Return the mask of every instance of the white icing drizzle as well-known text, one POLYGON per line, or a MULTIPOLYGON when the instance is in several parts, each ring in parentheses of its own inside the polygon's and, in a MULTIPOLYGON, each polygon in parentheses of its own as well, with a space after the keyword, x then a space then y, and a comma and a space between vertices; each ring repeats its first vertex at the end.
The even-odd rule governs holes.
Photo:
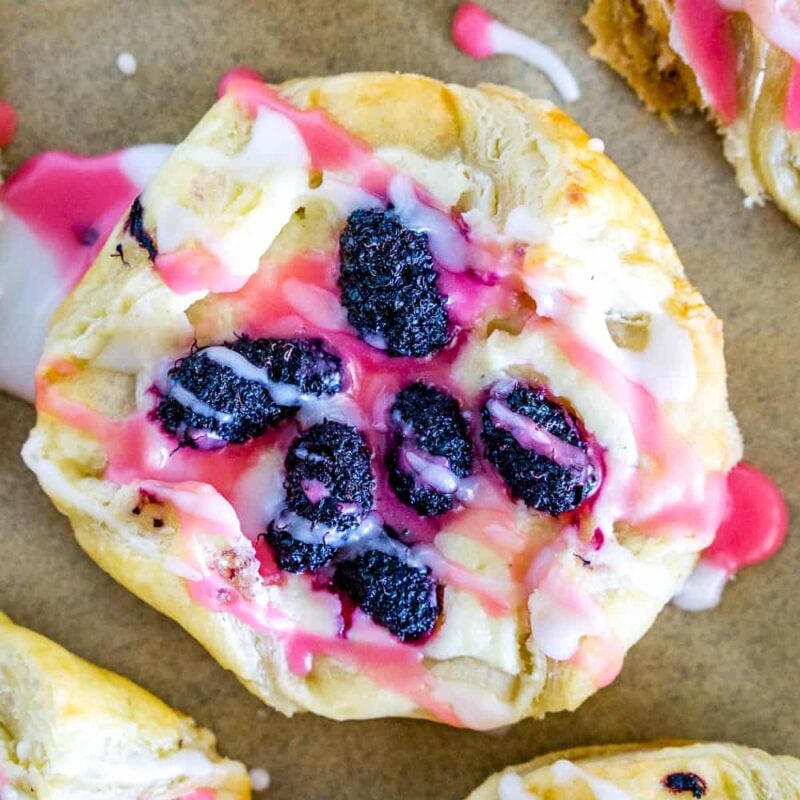
POLYGON ((538 796, 526 790, 523 780, 518 773, 508 772, 502 775, 498 781, 497 792, 498 800, 539 800, 538 796))
POLYGON ((155 217, 160 255, 169 254, 187 247, 200 245, 216 257, 230 276, 245 277, 256 273, 261 257, 301 203, 301 198, 309 192, 307 179, 310 157, 302 137, 296 126, 283 114, 261 107, 258 112, 248 142, 238 153, 229 156, 213 147, 186 142, 177 147, 174 158, 199 166, 210 172, 217 172, 258 188, 259 200, 252 210, 238 215, 235 221, 204 218, 178 202, 166 187, 159 186, 144 197, 143 203, 155 217))
POLYGON ((565 785, 581 779, 590 789, 597 800, 631 800, 630 796, 612 782, 595 777, 568 760, 560 759, 550 767, 554 782, 558 785, 565 785))
POLYGON ((521 205, 511 210, 507 215, 503 232, 505 236, 511 239, 529 244, 541 244, 547 241, 550 230, 546 222, 534 214, 533 210, 529 206, 521 205))
POLYGON ((685 611, 703 611, 712 609, 718 606, 721 600, 724 589, 730 577, 727 571, 720 567, 701 559, 693 571, 672 599, 673 605, 685 611))
POLYGON ((569 444, 551 433, 543 426, 526 416, 512 411, 505 402, 495 397, 488 399, 486 407, 494 424, 512 434, 522 446, 550 459, 564 468, 586 469, 588 458, 586 453, 578 447, 569 444))
POLYGON ((215 419, 220 424, 227 424, 233 421, 233 415, 229 413, 219 411, 203 401, 176 381, 174 381, 168 394, 179 403, 193 413, 199 416, 215 419))
POLYGON ((412 473, 416 481, 426 487, 445 494, 455 494, 460 484, 458 478, 450 468, 446 458, 433 456, 425 451, 405 448, 401 448, 399 453, 401 466, 406 467, 408 472, 412 473))
POLYGON ((477 266, 471 263, 471 255, 469 246, 454 220, 446 214, 420 202, 412 181, 406 176, 399 174, 390 179, 388 190, 388 197, 403 224, 412 229, 427 234, 430 250, 436 261, 449 270, 460 272, 470 266, 477 266))
POLYGON ((543 72, 553 84, 565 102, 574 102, 580 98, 580 89, 576 79, 565 63, 555 51, 541 42, 519 31, 496 20, 492 20, 488 30, 491 46, 495 52, 513 55, 525 61, 543 72))
POLYGON ((266 387, 276 404, 289 407, 299 405, 307 397, 296 386, 271 380, 263 369, 254 365, 244 356, 229 348, 222 346, 210 346, 198 352, 211 361, 232 371, 237 377, 259 383, 266 387))

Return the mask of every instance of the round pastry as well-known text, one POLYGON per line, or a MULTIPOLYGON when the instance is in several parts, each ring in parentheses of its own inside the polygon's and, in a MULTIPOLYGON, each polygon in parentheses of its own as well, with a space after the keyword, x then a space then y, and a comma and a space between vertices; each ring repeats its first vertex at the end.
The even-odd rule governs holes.
POLYGON ((49 800, 191 800, 244 800, 251 797, 250 784, 244 765, 218 756, 213 735, 130 681, 85 662, 44 637, 13 624, 6 616, 0 613, 0 799, 45 798, 49 800))
POLYGON ((718 800, 747 797, 753 800, 794 800, 800 792, 800 760, 789 756, 772 756, 760 750, 733 744, 702 742, 656 742, 648 744, 614 745, 581 748, 545 755, 525 764, 515 766, 493 776, 468 796, 468 800, 527 800, 539 798, 550 800, 582 800, 587 797, 602 800, 718 800))
POLYGON ((762 204, 768 196, 796 223, 800 223, 800 34, 800 4, 795 0, 762 0, 753 3, 740 0, 712 0, 703 4, 689 0, 593 0, 584 20, 596 40, 591 52, 624 76, 650 109, 663 114, 696 107, 710 113, 724 137, 725 156, 736 169, 736 176, 749 204, 762 204))
POLYGON ((646 631, 713 537, 724 508, 725 474, 739 458, 740 441, 727 403, 720 323, 685 279, 678 258, 648 204, 574 122, 552 105, 495 85, 469 89, 416 76, 356 74, 296 81, 277 87, 236 77, 116 228, 90 272, 56 315, 37 378, 38 421, 23 454, 91 557, 125 586, 179 622, 251 690, 285 714, 307 709, 336 719, 413 715, 473 728, 491 728, 552 710, 571 709, 618 674, 626 650, 646 631))

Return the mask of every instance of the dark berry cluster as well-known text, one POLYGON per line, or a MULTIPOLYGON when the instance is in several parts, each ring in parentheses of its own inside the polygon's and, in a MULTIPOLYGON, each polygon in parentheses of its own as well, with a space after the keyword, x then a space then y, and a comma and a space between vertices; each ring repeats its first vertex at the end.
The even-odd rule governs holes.
POLYGON ((577 508, 596 488, 598 481, 597 468, 588 453, 576 419, 564 408, 548 398, 543 387, 517 383, 508 391, 492 392, 482 411, 482 434, 487 458, 496 469, 514 498, 523 500, 528 506, 554 516, 577 508), (508 422, 508 418, 520 420, 521 426, 508 422), (530 431, 525 432, 526 420, 530 421, 530 431))
POLYGON ((340 238, 340 268, 339 283, 342 301, 350 323, 368 343, 386 350, 392 356, 425 357, 447 345, 453 336, 446 309, 446 299, 438 289, 438 277, 428 245, 427 234, 407 228, 392 210, 357 210, 352 213, 340 238))
POLYGON ((334 585, 348 596, 376 622, 389 630, 402 641, 413 641, 429 635, 434 628, 441 611, 438 586, 428 569, 414 563, 402 553, 386 552, 380 549, 370 549, 338 565, 334 578, 334 585))
POLYGON ((294 414, 299 406, 301 396, 318 396, 334 394, 341 390, 343 377, 340 358, 326 351, 319 340, 254 339, 242 337, 222 345, 196 349, 175 363, 167 374, 168 384, 156 408, 156 414, 166 430, 175 435, 181 444, 196 448, 218 447, 228 443, 238 444, 260 435, 269 427, 294 414))
POLYGON ((362 435, 352 426, 326 420, 297 437, 290 447, 285 462, 285 476, 286 510, 271 522, 265 535, 280 568, 290 572, 309 572, 320 568, 332 559, 337 549, 347 541, 347 532, 359 526, 372 508, 375 483, 370 466, 371 453, 362 435))
MULTIPOLYGON (((285 456, 284 505, 262 535, 280 569, 292 573, 313 573, 403 641, 418 641, 432 632, 441 613, 441 590, 429 568, 415 560, 413 553, 373 510, 375 486, 371 451, 364 436, 352 426, 327 419, 298 434, 285 456)), ((162 425, 184 445, 201 448, 243 443, 295 414, 308 398, 334 395, 343 389, 343 363, 319 341, 241 337, 232 342, 193 350, 170 369, 155 412, 162 425)), ((391 208, 353 211, 341 235, 339 287, 349 322, 366 342, 392 356, 424 358, 447 346, 454 335, 426 234, 406 227, 391 208)), ((480 413, 485 454, 515 498, 553 516, 575 509, 595 490, 599 477, 577 420, 539 386, 506 380, 493 387, 480 413)), ((427 518, 453 510, 473 467, 474 455, 470 431, 457 399, 442 389, 417 380, 404 388, 395 397, 389 413, 390 437, 385 458, 389 485, 402 502, 427 518)), ((143 226, 141 202, 135 200, 125 226, 152 259, 158 248, 143 226)), ((669 776, 676 788, 678 777, 669 776)))
POLYGON ((400 500, 423 516, 435 516, 450 510, 455 502, 459 479, 467 477, 472 472, 473 450, 467 426, 457 400, 445 391, 417 381, 402 390, 395 399, 390 412, 393 440, 387 456, 387 466, 390 484, 400 500))
POLYGON ((415 640, 431 632, 440 613, 436 583, 426 568, 411 563, 406 546, 389 538, 393 532, 365 518, 373 505, 374 480, 370 465, 370 451, 362 435, 351 426, 326 420, 300 435, 290 447, 285 464, 286 509, 270 524, 264 536, 272 551, 277 565, 288 573, 314 572, 334 561, 333 586, 345 594, 377 623, 385 627, 403 641, 415 640), (394 545, 388 552, 374 548, 389 541, 394 545), (348 546, 352 540, 356 553, 348 546))

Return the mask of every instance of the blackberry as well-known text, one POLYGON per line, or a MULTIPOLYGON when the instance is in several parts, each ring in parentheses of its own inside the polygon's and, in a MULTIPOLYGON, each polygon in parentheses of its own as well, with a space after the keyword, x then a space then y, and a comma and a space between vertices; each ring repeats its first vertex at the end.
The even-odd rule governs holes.
POLYGON ((127 219, 124 226, 124 230, 128 231, 137 242, 147 253, 150 260, 154 262, 158 254, 158 249, 154 239, 147 231, 144 226, 143 219, 143 205, 142 207, 140 196, 137 196, 133 202, 127 219))
POLYGON ((176 435, 181 444, 196 448, 218 447, 228 443, 241 443, 260 435, 269 427, 294 414, 305 395, 331 395, 341 390, 343 373, 340 359, 326 351, 320 340, 253 339, 242 337, 233 342, 194 350, 186 357, 177 361, 168 372, 169 388, 158 404, 156 415, 167 431, 176 435))
POLYGON ((680 772, 667 775, 662 782, 664 786, 672 793, 689 793, 698 800, 706 794, 707 790, 707 785, 704 779, 694 773, 688 772, 680 772))
POLYGON ((383 626, 403 642, 418 640, 432 633, 441 612, 438 585, 427 568, 413 564, 403 555, 404 547, 397 544, 397 553, 376 549, 367 550, 354 558, 339 563, 334 574, 334 586, 345 594, 379 625, 383 626))
POLYGON ((598 481, 597 468, 590 457, 576 421, 569 412, 548 398, 543 387, 504 383, 493 390, 482 411, 482 434, 486 456, 499 473, 514 498, 523 500, 528 506, 554 516, 575 509, 596 489, 598 481))
POLYGON ((372 508, 375 483, 370 466, 371 453, 362 435, 353 427, 342 423, 325 420, 296 438, 290 448, 285 461, 285 487, 288 509, 302 519, 331 533, 347 531, 357 526, 372 508))
POLYGON ((402 502, 413 508, 422 516, 435 516, 450 510, 455 503, 458 479, 467 477, 472 469, 473 451, 467 427, 456 399, 444 391, 416 381, 402 390, 396 397, 390 412, 393 434, 393 443, 388 453, 387 464, 390 485, 402 502))
POLYGON ((293 573, 300 573, 314 571, 322 567, 330 561, 336 551, 334 547, 323 543, 307 543, 294 538, 287 528, 279 528, 275 521, 270 524, 266 533, 261 535, 271 549, 277 566, 282 570, 293 573))
POLYGON ((387 351, 390 356, 424 357, 446 346, 453 337, 445 306, 447 300, 438 290, 438 277, 429 248, 427 235, 405 227, 392 209, 386 211, 376 210, 356 210, 350 216, 340 238, 341 266, 338 282, 349 322, 367 342, 387 351))

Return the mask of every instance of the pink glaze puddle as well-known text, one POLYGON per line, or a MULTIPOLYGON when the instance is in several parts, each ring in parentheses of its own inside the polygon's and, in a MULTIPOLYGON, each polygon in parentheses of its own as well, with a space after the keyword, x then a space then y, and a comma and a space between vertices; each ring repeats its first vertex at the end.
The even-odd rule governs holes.
POLYGON ((784 111, 784 124, 789 131, 796 131, 800 130, 800 62, 796 61, 792 66, 788 85, 784 111))
POLYGON ((210 788, 203 788, 194 791, 188 794, 175 799, 177 800, 216 800, 217 794, 215 790, 210 788))
POLYGON ((788 529, 788 508, 780 491, 772 480, 752 465, 741 461, 727 476, 728 511, 720 526, 713 544, 705 551, 703 558, 732 575, 745 567, 759 563, 773 556, 784 543, 788 529))
POLYGON ((731 124, 738 115, 737 62, 737 52, 729 21, 730 13, 716 0, 675 0, 674 23, 688 62, 694 69, 701 87, 709 102, 724 123, 731 124))
POLYGON ((6 147, 12 143, 15 138, 17 130, 17 116, 16 111, 12 105, 6 101, 0 100, 0 148, 6 147))

